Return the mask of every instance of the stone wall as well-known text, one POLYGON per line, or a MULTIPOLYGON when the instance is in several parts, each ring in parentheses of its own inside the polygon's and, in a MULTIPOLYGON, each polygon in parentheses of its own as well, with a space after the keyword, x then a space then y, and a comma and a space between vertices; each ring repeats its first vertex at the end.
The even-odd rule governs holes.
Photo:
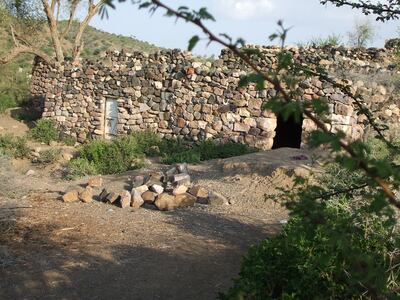
MULTIPOLYGON (((211 138, 220 141, 233 140, 263 149, 270 149, 273 144, 277 122, 276 116, 272 113, 261 109, 263 103, 275 95, 275 90, 268 86, 261 92, 255 90, 254 86, 238 88, 239 77, 248 70, 227 50, 223 50, 219 58, 214 61, 199 62, 188 53, 175 50, 152 54, 111 51, 97 62, 86 62, 81 66, 75 66, 67 62, 60 70, 54 70, 38 60, 33 71, 31 92, 43 112, 43 117, 55 119, 64 133, 75 137, 82 142, 88 138, 102 138, 106 137, 105 126, 105 104, 108 99, 115 99, 118 104, 118 135, 127 134, 134 131, 150 129, 166 137, 179 137, 195 141, 211 138)), ((297 61, 326 68, 331 73, 349 74, 349 69, 353 72, 380 73, 389 76, 394 72, 389 65, 390 50, 380 49, 359 50, 340 47, 310 48, 287 47, 297 61)), ((325 96, 330 102, 330 118, 329 127, 333 130, 343 130, 350 138, 359 138, 363 132, 362 120, 356 114, 351 99, 342 94, 340 90, 320 81, 315 77, 301 83, 297 89, 298 99, 308 101, 325 96)), ((386 88, 378 84, 370 90, 370 85, 356 82, 351 86, 354 92, 364 89, 371 92, 379 101, 385 102, 389 96, 386 88)), ((262 63, 270 68, 276 68, 278 53, 280 49, 276 47, 261 47, 266 56, 262 63)), ((308 133, 315 128, 311 120, 304 119, 302 125, 304 143, 308 133)))

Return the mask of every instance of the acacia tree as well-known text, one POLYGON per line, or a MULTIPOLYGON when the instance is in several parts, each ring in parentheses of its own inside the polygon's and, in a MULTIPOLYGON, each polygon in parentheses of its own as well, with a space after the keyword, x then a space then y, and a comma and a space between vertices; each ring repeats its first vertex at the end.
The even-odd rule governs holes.
POLYGON ((8 25, 14 44, 12 49, 4 56, 0 59, 0 63, 4 64, 9 62, 22 53, 26 53, 33 54, 40 57, 49 64, 54 65, 59 65, 63 63, 66 53, 64 42, 71 29, 73 23, 76 19, 76 16, 79 9, 86 9, 86 14, 79 23, 74 39, 71 54, 72 60, 77 61, 83 48, 83 44, 82 37, 85 30, 94 16, 98 13, 104 4, 106 0, 73 0, 69 1, 55 0, 0 0, 0 3, 3 10, 4 17, 7 17, 8 25), (32 31, 24 33, 25 25, 35 23, 36 35, 43 24, 48 29, 51 39, 51 47, 54 51, 54 56, 48 55, 41 49, 45 42, 38 42, 38 36, 32 36, 32 31), (68 24, 61 29, 60 23, 61 19, 65 15, 68 24))
POLYGON ((348 32, 349 42, 350 45, 358 48, 365 47, 368 43, 368 42, 372 41, 375 35, 375 31, 374 28, 371 23, 367 20, 363 21, 356 21, 354 25, 354 27, 352 31, 348 32))

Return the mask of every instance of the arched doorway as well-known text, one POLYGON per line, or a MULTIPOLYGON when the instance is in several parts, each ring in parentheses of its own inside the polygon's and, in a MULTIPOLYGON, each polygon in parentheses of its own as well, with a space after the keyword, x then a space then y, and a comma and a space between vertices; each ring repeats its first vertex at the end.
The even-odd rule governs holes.
POLYGON ((277 117, 277 126, 275 132, 276 132, 272 149, 282 148, 283 147, 296 148, 300 148, 301 144, 302 134, 302 127, 303 119, 302 117, 298 123, 293 116, 289 117, 285 122, 284 118, 279 114, 277 117))

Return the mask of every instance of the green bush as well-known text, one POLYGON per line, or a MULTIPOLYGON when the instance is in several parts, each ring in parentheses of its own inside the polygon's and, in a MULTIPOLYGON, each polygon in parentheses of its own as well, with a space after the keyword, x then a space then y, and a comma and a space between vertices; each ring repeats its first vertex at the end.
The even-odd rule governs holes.
POLYGON ((302 218, 292 218, 285 227, 282 233, 265 241, 259 246, 252 248, 243 260, 239 279, 235 280, 234 287, 221 299, 389 299, 400 294, 390 288, 390 276, 395 276, 394 280, 397 280, 399 269, 397 265, 400 261, 398 256, 391 262, 392 257, 400 245, 398 238, 394 238, 391 232, 385 228, 384 221, 377 217, 355 216, 348 210, 347 201, 341 203, 329 203, 321 208, 319 215, 324 220, 324 224, 315 224, 312 228, 307 224, 303 224, 302 218), (381 297, 374 297, 375 293, 381 297))
POLYGON ((128 170, 140 168, 144 165, 144 160, 145 154, 149 152, 151 147, 158 142, 154 134, 146 133, 134 133, 134 134, 116 139, 111 141, 95 140, 81 148, 79 156, 79 164, 74 161, 78 159, 72 159, 70 163, 78 165, 73 165, 73 169, 81 166, 86 167, 92 172, 98 174, 111 174, 120 173, 128 170), (88 164, 83 164, 82 160, 86 161, 88 164))
POLYGON ((30 130, 29 135, 32 138, 37 141, 42 142, 48 144, 52 141, 57 141, 59 138, 59 134, 58 130, 54 121, 49 119, 41 119, 36 122, 35 123, 35 127, 30 130))
POLYGON ((160 147, 160 151, 162 158, 162 162, 169 164, 185 162, 192 163, 197 163, 202 161, 220 158, 225 158, 247 154, 256 151, 250 148, 246 145, 233 142, 229 142, 222 144, 218 144, 212 141, 203 141, 196 145, 185 144, 182 140, 163 140, 160 147))
POLYGON ((4 114, 5 113, 7 109, 12 108, 17 106, 17 104, 15 100, 11 97, 8 95, 0 95, 0 114, 4 114))
POLYGON ((35 162, 41 164, 45 165, 52 164, 58 161, 60 157, 61 153, 61 150, 59 149, 50 149, 40 152, 40 156, 37 158, 35 162))
POLYGON ((73 137, 69 136, 66 136, 61 139, 61 140, 65 145, 70 146, 75 146, 75 145, 77 141, 77 139, 73 137))
POLYGON ((164 159, 163 157, 162 162, 166 164, 183 163, 199 163, 201 160, 201 154, 197 151, 193 149, 191 149, 181 152, 173 153, 166 155, 164 153, 164 159))
POLYGON ((16 137, 12 135, 8 134, 0 136, 0 151, 4 154, 12 156, 16 158, 23 158, 28 156, 30 152, 30 148, 28 147, 26 138, 24 137, 16 137))
MULTIPOLYGON (((258 246, 252 247, 243 260, 239 277, 235 279, 233 287, 220 299, 398 299, 400 292, 398 284, 400 272, 400 256, 398 251, 400 244, 399 236, 395 228, 395 223, 392 209, 382 211, 371 206, 369 200, 364 199, 367 188, 336 194, 329 196, 328 192, 359 184, 363 177, 356 173, 353 179, 352 174, 335 164, 328 167, 327 172, 319 181, 317 185, 306 185, 295 192, 284 195, 291 213, 291 218, 281 233, 264 241, 258 246)), ((298 178, 298 182, 304 182, 298 178)))
POLYGON ((67 177, 68 179, 72 179, 88 175, 93 175, 98 174, 95 165, 87 160, 83 158, 75 158, 70 161, 68 167, 68 173, 67 177))
POLYGON ((230 142, 219 145, 209 141, 201 143, 197 145, 192 145, 179 139, 175 140, 160 139, 156 133, 146 132, 135 132, 128 136, 120 137, 110 141, 99 140, 95 140, 90 143, 83 146, 80 150, 79 158, 71 160, 70 165, 70 171, 74 177, 82 175, 95 174, 113 174, 139 168, 143 166, 145 157, 159 155, 164 163, 169 164, 186 162, 191 163, 197 163, 203 160, 228 157, 245 154, 254 151, 246 146, 241 144, 230 142))
POLYGON ((385 142, 379 139, 375 138, 371 138, 366 141, 366 144, 369 149, 371 158, 378 160, 386 159, 390 156, 390 152, 385 142))

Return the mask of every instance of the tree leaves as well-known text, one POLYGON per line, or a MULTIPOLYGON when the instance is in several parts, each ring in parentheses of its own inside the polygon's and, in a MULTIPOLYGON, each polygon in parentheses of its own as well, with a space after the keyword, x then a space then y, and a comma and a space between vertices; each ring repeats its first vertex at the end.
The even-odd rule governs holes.
POLYGON ((188 51, 192 51, 196 45, 199 41, 200 40, 199 36, 195 35, 189 40, 188 49, 188 51))

